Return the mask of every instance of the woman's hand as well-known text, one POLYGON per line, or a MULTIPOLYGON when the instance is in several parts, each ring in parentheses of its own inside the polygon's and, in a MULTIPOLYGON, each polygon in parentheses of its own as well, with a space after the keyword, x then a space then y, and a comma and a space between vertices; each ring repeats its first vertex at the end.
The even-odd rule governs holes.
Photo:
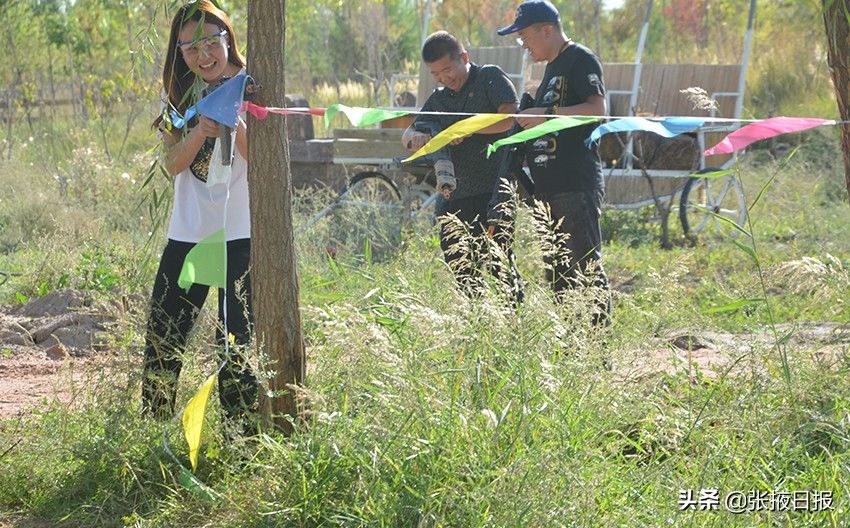
POLYGON ((196 133, 200 133, 204 137, 216 138, 219 137, 221 125, 217 122, 205 116, 199 116, 199 123, 194 130, 200 130, 196 133))
POLYGON ((169 133, 164 134, 165 152, 164 165, 169 175, 174 176, 188 168, 203 145, 207 137, 217 137, 219 125, 214 121, 204 117, 200 117, 199 124, 187 132, 177 129, 169 133))

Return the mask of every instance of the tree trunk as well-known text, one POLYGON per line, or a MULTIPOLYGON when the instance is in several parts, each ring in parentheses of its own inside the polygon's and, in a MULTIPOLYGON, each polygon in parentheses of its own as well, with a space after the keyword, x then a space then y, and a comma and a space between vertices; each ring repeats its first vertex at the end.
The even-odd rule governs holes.
POLYGON ((47 42, 48 66, 48 74, 51 97, 50 113, 52 118, 56 119, 57 106, 56 89, 54 75, 52 52, 53 43, 47 42))
POLYGON ((838 106, 841 118, 844 122, 841 126, 841 135, 845 174, 845 180, 848 191, 850 195, 850 126, 847 122, 850 118, 850 21, 846 15, 850 10, 850 0, 823 0, 825 25, 828 51, 828 60, 831 71, 838 106))
POLYGON ((593 4, 593 8, 595 44, 594 50, 599 57, 604 57, 604 52, 602 48, 601 28, 602 6, 602 0, 594 0, 593 4))
MULTIPOLYGON (((302 385, 305 375, 305 355, 299 308, 299 294, 291 213, 292 191, 288 143, 285 124, 275 115, 261 122, 249 115, 248 122, 249 160, 248 171, 252 240, 251 248, 252 300, 254 309, 255 337, 260 358, 268 358, 268 369, 273 372, 269 385, 273 397, 261 396, 261 406, 266 418, 288 434, 293 430, 292 423, 299 416, 293 385, 302 385)), ((261 87, 256 98, 257 105, 285 107, 284 83, 285 0, 251 0, 248 4, 248 70, 261 87)))

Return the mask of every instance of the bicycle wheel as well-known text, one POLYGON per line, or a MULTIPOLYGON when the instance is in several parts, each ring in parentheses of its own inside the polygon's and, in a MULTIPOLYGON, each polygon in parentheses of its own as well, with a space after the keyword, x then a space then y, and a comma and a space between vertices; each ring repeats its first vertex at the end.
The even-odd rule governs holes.
POLYGON ((352 177, 347 187, 341 194, 334 212, 334 219, 331 231, 331 241, 334 246, 353 254, 364 254, 368 252, 373 259, 379 259, 389 254, 393 248, 397 247, 401 239, 401 225, 406 212, 398 186, 385 174, 374 171, 363 171, 352 177))
POLYGON ((383 173, 372 171, 364 171, 356 174, 352 177, 347 186, 341 193, 341 203, 367 203, 373 206, 400 206, 401 193, 395 182, 383 173))
MULTIPOLYGON (((743 190, 739 180, 735 174, 719 178, 702 178, 698 176, 689 178, 682 191, 679 207, 679 217, 685 236, 694 237, 708 229, 712 229, 719 234, 723 223, 718 217, 723 217, 743 227, 747 213, 743 190)), ((705 169, 699 173, 715 173, 718 169, 705 169)))

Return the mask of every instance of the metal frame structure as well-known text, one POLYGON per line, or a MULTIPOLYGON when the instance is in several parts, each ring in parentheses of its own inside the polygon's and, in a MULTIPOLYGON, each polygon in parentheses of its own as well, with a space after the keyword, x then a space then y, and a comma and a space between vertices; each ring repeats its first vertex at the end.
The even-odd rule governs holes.
MULTIPOLYGON (((605 169, 606 176, 610 178, 613 187, 618 177, 643 176, 649 178, 682 178, 682 186, 671 194, 656 196, 654 192, 652 197, 628 203, 609 203, 605 205, 619 209, 633 209, 649 205, 658 204, 659 200, 672 202, 678 195, 679 201, 679 217, 684 230, 689 236, 705 228, 709 220, 718 215, 723 215, 740 225, 746 220, 746 205, 741 184, 736 175, 729 175, 717 180, 702 178, 698 174, 726 170, 737 161, 737 153, 716 167, 708 167, 704 153, 706 149, 706 134, 714 132, 729 133, 740 127, 734 120, 728 123, 710 122, 696 130, 696 142, 699 153, 696 172, 688 170, 670 170, 635 167, 635 133, 629 133, 619 166, 605 169), (686 217, 689 211, 695 214, 703 214, 703 219, 691 226, 686 217)), ((708 94, 715 104, 721 98, 735 98, 733 119, 740 119, 742 113, 747 70, 750 57, 757 0, 750 0, 748 18, 736 91, 720 91, 708 94)), ((649 0, 639 38, 634 63, 634 74, 630 90, 610 90, 605 96, 610 109, 610 95, 624 95, 629 97, 628 117, 636 114, 643 71, 643 58, 654 1, 649 0)), ((717 117, 714 107, 709 114, 709 118, 717 117)))
MULTIPOLYGON (((749 12, 737 90, 736 92, 717 92, 709 94, 712 101, 716 101, 721 97, 735 97, 734 119, 739 119, 742 113, 746 79, 746 74, 750 57, 754 20, 756 9, 756 0, 750 0, 749 12)), ((631 90, 609 90, 606 94, 606 103, 610 108, 610 95, 626 95, 630 97, 628 112, 628 116, 634 116, 637 104, 643 67, 642 57, 645 49, 649 24, 654 4, 654 0, 649 0, 640 35, 634 62, 635 71, 631 90)), ((627 147, 625 169, 613 169, 612 176, 636 175, 641 173, 634 170, 634 140, 630 133, 627 147)), ((709 125, 698 130, 697 134, 700 150, 704 151, 706 147, 705 140, 705 132, 730 132, 739 127, 736 123, 730 125, 709 125)), ((667 171, 658 170, 650 172, 650 176, 668 177, 682 174, 677 171, 667 171)), ((721 170, 726 168, 738 159, 734 157, 716 169, 721 170)), ((706 169, 704 156, 700 155, 699 166, 700 170, 706 169)), ((716 109, 712 109, 709 117, 716 117, 716 109)))

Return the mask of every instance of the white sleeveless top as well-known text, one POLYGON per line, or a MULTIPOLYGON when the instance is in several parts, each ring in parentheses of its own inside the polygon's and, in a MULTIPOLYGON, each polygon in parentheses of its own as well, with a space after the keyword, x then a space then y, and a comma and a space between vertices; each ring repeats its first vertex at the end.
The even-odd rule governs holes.
MULTIPOLYGON (((174 177, 174 201, 168 233, 168 238, 176 241, 196 243, 224 227, 227 241, 250 238, 250 217, 247 176, 247 162, 236 147, 234 129, 233 144, 234 157, 232 163, 229 182, 209 185, 194 174, 191 166, 174 177)), ((208 177, 214 181, 215 166, 220 167, 219 152, 216 148, 207 164, 208 177)))
POLYGON ((210 186, 196 177, 189 167, 174 177, 174 202, 168 234, 169 239, 186 242, 198 242, 224 227, 226 240, 250 238, 250 216, 247 177, 247 162, 236 148, 234 140, 234 154, 230 182, 210 186))

